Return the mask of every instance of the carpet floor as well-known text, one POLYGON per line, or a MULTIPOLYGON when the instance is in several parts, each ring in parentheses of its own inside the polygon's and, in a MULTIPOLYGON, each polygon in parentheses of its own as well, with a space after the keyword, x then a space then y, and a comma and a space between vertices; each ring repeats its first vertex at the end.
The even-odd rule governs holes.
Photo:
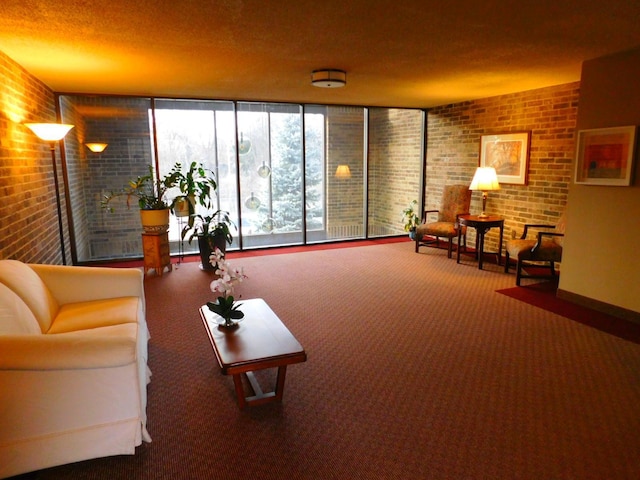
MULTIPOLYGON (((288 368, 283 402, 238 410, 231 378, 221 375, 197 310, 213 297, 208 287, 213 274, 201 271, 196 263, 182 263, 170 273, 145 279, 150 333, 149 363, 154 375, 149 386, 148 427, 154 442, 140 446, 135 455, 97 459, 35 472, 24 478, 109 480, 144 479, 640 479, 640 344, 501 293, 514 285, 514 274, 506 275, 498 265, 485 264, 485 271, 469 260, 459 263, 447 258, 445 250, 425 249, 416 255, 412 241, 349 248, 230 259, 233 266, 242 266, 249 277, 237 291, 244 298, 264 298, 305 348, 309 360, 288 368)), ((274 380, 272 371, 259 377, 266 384, 274 380)))

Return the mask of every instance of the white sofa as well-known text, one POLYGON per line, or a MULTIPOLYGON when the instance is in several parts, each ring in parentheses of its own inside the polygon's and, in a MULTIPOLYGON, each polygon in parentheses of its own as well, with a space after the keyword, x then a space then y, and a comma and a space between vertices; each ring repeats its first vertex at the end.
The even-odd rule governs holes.
POLYGON ((145 303, 142 271, 134 269, 41 265, 30 265, 14 260, 0 260, 0 478, 91 458, 135 453, 135 447, 151 440, 146 429, 146 391, 150 376, 147 364, 147 345, 149 336, 145 319, 145 303))

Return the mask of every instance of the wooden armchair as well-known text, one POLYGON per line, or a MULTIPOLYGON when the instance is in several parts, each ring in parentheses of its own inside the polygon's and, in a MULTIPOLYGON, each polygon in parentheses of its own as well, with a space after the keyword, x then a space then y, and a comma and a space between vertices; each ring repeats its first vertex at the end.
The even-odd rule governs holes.
POLYGON ((448 258, 452 258, 452 251, 453 239, 458 237, 458 229, 462 228, 462 236, 466 250, 466 227, 461 227, 458 223, 457 217, 464 214, 468 214, 469 210, 472 192, 469 189, 468 185, 450 185, 444 187, 443 195, 440 210, 425 210, 422 219, 422 223, 416 228, 415 247, 415 252, 418 253, 420 246, 432 246, 439 247, 441 238, 448 240, 448 258), (437 220, 428 222, 429 214, 437 214, 437 220))
POLYGON ((562 260, 562 238, 564 237, 565 217, 563 213, 557 225, 535 224, 525 224, 523 233, 520 239, 514 239, 506 241, 505 273, 509 273, 510 259, 516 259, 516 285, 520 286, 522 278, 549 279, 556 277, 555 263, 562 260), (540 269, 549 269, 549 273, 541 273, 537 271, 526 273, 526 266, 536 265, 540 269), (526 239, 530 229, 538 229, 535 239, 526 239))

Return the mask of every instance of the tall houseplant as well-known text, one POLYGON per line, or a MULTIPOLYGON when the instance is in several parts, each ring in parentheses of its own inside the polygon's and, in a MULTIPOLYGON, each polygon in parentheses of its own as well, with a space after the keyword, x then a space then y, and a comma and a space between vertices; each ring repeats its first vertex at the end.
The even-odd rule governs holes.
POLYGON ((197 162, 192 162, 187 171, 183 173, 178 168, 177 184, 181 194, 180 198, 188 198, 190 212, 187 223, 182 230, 181 237, 191 243, 193 239, 197 237, 201 260, 201 265, 204 270, 215 269, 208 259, 217 247, 224 254, 226 250, 226 243, 231 244, 233 240, 230 227, 235 227, 229 216, 228 212, 220 210, 211 213, 212 207, 214 203, 217 184, 214 173, 197 162), (196 211, 196 206, 202 206, 205 212, 201 213, 196 211))
POLYGON ((189 165, 189 169, 183 173, 179 168, 179 174, 177 180, 177 187, 179 188, 181 195, 175 198, 173 204, 173 211, 176 216, 191 216, 195 214, 196 203, 208 209, 211 208, 212 197, 217 188, 217 184, 213 172, 207 169, 202 165, 194 161, 189 165))

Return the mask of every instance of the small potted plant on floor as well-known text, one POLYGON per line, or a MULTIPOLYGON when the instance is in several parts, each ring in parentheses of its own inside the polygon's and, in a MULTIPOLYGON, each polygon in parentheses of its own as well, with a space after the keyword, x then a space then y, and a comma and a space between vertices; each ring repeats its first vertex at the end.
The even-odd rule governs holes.
POLYGON ((217 249, 224 255, 226 251, 226 243, 231 244, 233 240, 231 232, 231 228, 236 228, 234 224, 231 220, 228 211, 217 210, 214 214, 195 214, 190 217, 190 223, 186 225, 181 233, 183 239, 187 238, 189 243, 197 237, 201 260, 201 268, 204 270, 215 270, 215 266, 210 263, 211 254, 217 249))
POLYGON ((417 227, 420 223, 420 218, 417 212, 418 204, 417 200, 413 200, 403 211, 402 221, 404 222, 404 230, 409 233, 410 240, 415 240, 416 230, 417 227))

